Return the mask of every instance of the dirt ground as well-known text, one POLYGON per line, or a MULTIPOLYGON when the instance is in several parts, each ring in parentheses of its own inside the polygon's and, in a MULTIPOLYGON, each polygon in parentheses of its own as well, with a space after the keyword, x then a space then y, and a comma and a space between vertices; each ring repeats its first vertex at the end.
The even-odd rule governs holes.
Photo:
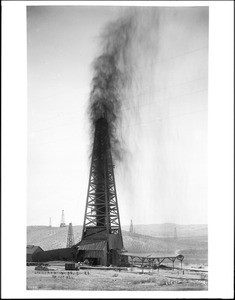
POLYGON ((119 291, 123 290, 130 291, 167 291, 186 290, 191 291, 208 289, 208 281, 207 272, 194 272, 187 270, 182 271, 182 270, 146 270, 142 273, 141 269, 116 270, 98 270, 94 269, 88 270, 81 269, 77 271, 65 271, 63 267, 51 268, 55 270, 49 272, 43 271, 35 271, 35 266, 27 266, 27 290, 78 290, 113 291, 119 291))

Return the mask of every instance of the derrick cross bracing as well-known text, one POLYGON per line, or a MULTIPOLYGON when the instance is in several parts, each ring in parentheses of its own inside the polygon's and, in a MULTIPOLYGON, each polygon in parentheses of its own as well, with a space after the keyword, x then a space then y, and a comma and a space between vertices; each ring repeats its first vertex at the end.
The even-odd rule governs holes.
POLYGON ((183 255, 158 257, 150 255, 146 256, 139 255, 127 253, 120 254, 129 257, 131 266, 133 267, 134 265, 139 266, 142 268, 144 267, 148 267, 153 268, 155 264, 159 269, 159 267, 163 262, 163 261, 167 259, 173 262, 173 270, 174 268, 174 262, 177 260, 179 260, 181 264, 181 269, 182 267, 182 262, 184 258, 184 256, 183 255))
POLYGON ((101 118, 96 121, 95 128, 94 141, 92 155, 90 172, 86 204, 85 213, 82 236, 82 240, 90 238, 98 238, 103 239, 109 235, 114 235, 119 236, 118 249, 123 248, 123 242, 122 238, 119 214, 116 191, 115 180, 113 171, 114 167, 112 160, 108 124, 105 118, 101 118))

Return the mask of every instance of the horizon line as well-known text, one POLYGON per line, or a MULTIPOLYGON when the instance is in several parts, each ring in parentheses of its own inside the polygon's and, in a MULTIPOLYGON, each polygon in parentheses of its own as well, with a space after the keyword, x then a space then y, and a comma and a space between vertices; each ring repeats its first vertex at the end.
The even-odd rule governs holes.
MULTIPOLYGON (((169 222, 166 222, 162 223, 153 223, 145 224, 147 223, 142 223, 132 224, 135 226, 146 226, 159 225, 163 225, 168 224, 182 226, 199 225, 207 225, 208 227, 208 223, 175 223, 169 222)), ((26 225, 26 227, 33 226, 41 226, 50 227, 50 225, 40 224, 34 224, 29 225, 26 225)), ((83 226, 83 224, 76 224, 74 225, 71 221, 70 223, 72 223, 72 226, 83 226)), ((130 224, 123 224, 125 225, 121 225, 121 227, 130 226, 130 224)), ((60 227, 60 225, 57 226, 51 225, 51 227, 60 227)), ((69 226, 69 222, 68 224, 65 225, 68 226, 69 226)))

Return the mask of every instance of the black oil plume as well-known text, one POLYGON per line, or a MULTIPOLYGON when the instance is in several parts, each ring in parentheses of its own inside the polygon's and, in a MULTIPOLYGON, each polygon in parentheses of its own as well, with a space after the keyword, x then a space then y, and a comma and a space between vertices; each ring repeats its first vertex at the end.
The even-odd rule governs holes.
MULTIPOLYGON (((107 119, 112 153, 114 161, 122 161, 125 154, 125 149, 120 132, 120 125, 122 121, 122 113, 123 105, 131 106, 131 97, 127 97, 127 91, 131 89, 134 76, 134 70, 139 62, 143 61, 143 56, 148 57, 150 47, 148 42, 149 36, 151 39, 151 27, 149 23, 150 17, 150 11, 133 9, 128 11, 124 15, 114 22, 107 24, 101 36, 101 54, 93 61, 93 76, 90 97, 89 108, 88 110, 91 123, 92 135, 92 141, 93 139, 95 123, 101 116, 107 119)), ((146 71, 142 68, 141 72, 146 71)))

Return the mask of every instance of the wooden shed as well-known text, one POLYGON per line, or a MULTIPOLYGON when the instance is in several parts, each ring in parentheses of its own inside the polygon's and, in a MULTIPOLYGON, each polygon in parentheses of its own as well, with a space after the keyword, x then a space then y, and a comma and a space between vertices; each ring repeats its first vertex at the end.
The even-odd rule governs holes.
POLYGON ((107 242, 104 240, 84 240, 79 243, 79 245, 78 260, 83 262, 84 261, 88 259, 88 260, 91 264, 98 265, 107 265, 107 242))
POLYGON ((32 262, 34 261, 33 256, 37 253, 45 251, 39 246, 31 245, 27 245, 26 249, 27 251, 27 262, 32 262))

